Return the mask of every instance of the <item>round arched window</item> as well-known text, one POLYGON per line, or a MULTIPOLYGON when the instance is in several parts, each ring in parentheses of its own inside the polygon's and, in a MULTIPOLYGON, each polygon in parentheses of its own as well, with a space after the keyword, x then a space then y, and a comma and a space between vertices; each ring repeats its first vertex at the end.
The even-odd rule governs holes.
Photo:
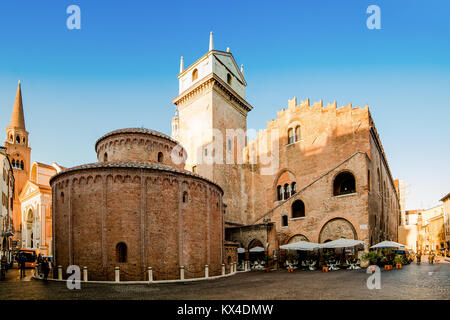
POLYGON ((292 205, 292 218, 297 218, 306 216, 305 215, 305 206, 302 200, 296 200, 292 205))
POLYGON ((117 262, 122 263, 128 262, 127 261, 127 247, 125 243, 121 242, 116 245, 116 254, 117 262))
POLYGON ((195 81, 198 77, 198 70, 196 69, 194 69, 192 73, 192 81, 195 81))
POLYGON ((355 179, 352 173, 348 172, 341 172, 341 173, 337 175, 334 181, 333 188, 333 195, 335 196, 348 194, 355 193, 356 191, 356 187, 355 179))
POLYGON ((232 78, 231 74, 228 73, 227 76, 227 82, 231 87, 232 83, 232 78))

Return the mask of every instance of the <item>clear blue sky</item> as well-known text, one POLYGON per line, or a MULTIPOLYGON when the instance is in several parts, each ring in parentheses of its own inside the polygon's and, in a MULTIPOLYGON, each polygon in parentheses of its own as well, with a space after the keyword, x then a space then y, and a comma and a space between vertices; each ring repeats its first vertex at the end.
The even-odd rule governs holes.
POLYGON ((0 128, 6 127, 9 122, 18 79, 22 80, 23 97, 27 129, 31 134, 32 160, 69 166, 95 161, 94 143, 98 137, 111 130, 126 127, 148 127, 170 134, 170 124, 174 109, 171 99, 177 95, 180 56, 184 55, 185 65, 191 64, 208 50, 209 31, 214 31, 215 48, 223 51, 229 46, 239 65, 244 64, 247 83, 247 99, 254 107, 248 118, 248 128, 265 128, 267 121, 276 117, 276 111, 286 106, 289 98, 296 96, 302 100, 308 97, 313 101, 323 99, 325 104, 336 99, 340 106, 352 102, 354 107, 369 104, 394 177, 406 180, 410 186, 408 208, 428 207, 438 204, 439 199, 450 190, 450 18, 450 1, 405 0, 387 1, 248 1, 172 1, 28 0, 29 1, 0 1, 0 106, 2 114, 0 128), (81 7, 81 30, 67 30, 66 25, 66 7, 75 3, 81 7), (366 9, 371 3, 381 7, 381 30, 369 30, 366 26, 366 9))

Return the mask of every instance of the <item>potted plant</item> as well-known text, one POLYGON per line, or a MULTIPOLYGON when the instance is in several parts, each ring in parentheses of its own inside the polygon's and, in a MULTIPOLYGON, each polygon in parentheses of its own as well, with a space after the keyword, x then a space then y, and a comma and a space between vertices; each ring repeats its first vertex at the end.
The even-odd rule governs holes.
POLYGON ((381 254, 376 251, 368 251, 370 252, 366 252, 362 257, 363 260, 369 262, 369 264, 368 268, 372 270, 373 273, 375 271, 374 267, 379 261, 381 257, 381 254))
POLYGON ((286 258, 285 262, 286 266, 287 267, 289 272, 293 272, 295 263, 298 262, 299 256, 297 252, 295 251, 289 250, 287 254, 286 253, 286 258))
POLYGON ((402 268, 402 264, 404 264, 404 261, 403 256, 399 255, 396 255, 394 258, 394 262, 396 265, 396 269, 400 269, 402 268))
POLYGON ((269 256, 266 256, 266 264, 264 270, 265 272, 269 272, 270 270, 270 266, 271 266, 273 262, 273 258, 269 256))

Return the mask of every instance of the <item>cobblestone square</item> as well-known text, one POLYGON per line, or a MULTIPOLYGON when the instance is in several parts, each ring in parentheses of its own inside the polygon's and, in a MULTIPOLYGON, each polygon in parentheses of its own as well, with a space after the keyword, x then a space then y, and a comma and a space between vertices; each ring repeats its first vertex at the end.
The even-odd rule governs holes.
POLYGON ((23 299, 82 300, 86 299, 105 300, 125 299, 138 300, 146 299, 155 300, 163 299, 212 300, 254 299, 258 300, 283 299, 298 299, 331 300, 352 299, 375 300, 383 299, 392 300, 403 299, 450 300, 450 263, 448 259, 432 265, 426 263, 405 265, 402 270, 381 271, 381 289, 368 289, 366 283, 369 276, 364 269, 360 270, 342 270, 326 273, 318 271, 297 271, 292 273, 282 270, 267 273, 256 271, 240 273, 230 277, 221 279, 186 283, 145 285, 107 284, 82 283, 80 290, 69 290, 64 283, 56 282, 45 282, 31 279, 31 270, 28 271, 28 276, 23 280, 18 280, 18 272, 15 268, 8 271, 7 280, 0 283, 0 300, 15 299, 23 299))

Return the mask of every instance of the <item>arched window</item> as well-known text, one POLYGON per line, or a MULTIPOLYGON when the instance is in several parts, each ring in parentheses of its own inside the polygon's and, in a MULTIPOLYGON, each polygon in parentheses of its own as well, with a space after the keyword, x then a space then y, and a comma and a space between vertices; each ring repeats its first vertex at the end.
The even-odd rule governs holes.
POLYGON ((295 142, 300 141, 301 135, 300 130, 300 126, 296 126, 295 131, 295 141, 297 141, 295 142))
POLYGON ((341 172, 341 173, 337 175, 334 181, 333 188, 333 195, 335 196, 348 194, 355 193, 356 191, 355 183, 355 179, 353 175, 349 172, 341 172))
POLYGON ((23 144, 25 144, 25 138, 22 139, 23 144))
POLYGON ((197 173, 197 166, 193 166, 192 168, 192 172, 195 173, 197 173))
POLYGON ((22 160, 20 163, 20 169, 23 170, 24 170, 24 163, 22 160))
POLYGON ((305 206, 302 200, 296 200, 292 205, 292 218, 297 218, 306 216, 305 215, 305 206))
POLYGON ((104 160, 103 158, 104 162, 106 162, 108 161, 108 155, 105 151, 104 156, 104 160))
POLYGON ((64 203, 64 192, 61 192, 61 203, 64 203))
POLYGON ((185 192, 183 192, 182 200, 184 204, 185 203, 188 201, 188 194, 185 190, 185 192))
POLYGON ((196 69, 194 69, 192 73, 192 81, 195 81, 198 77, 198 70, 196 69))
POLYGON ((10 141, 13 142, 13 135, 10 135, 10 141))
POLYGON ((286 184, 284 186, 284 200, 288 199, 290 195, 289 196, 288 186, 290 185, 286 184))
POLYGON ((227 82, 231 87, 232 83, 232 77, 228 72, 227 77, 227 82))
POLYGON ((127 260, 127 247, 125 243, 121 242, 116 245, 116 254, 117 262, 121 263, 125 263, 127 260))
POLYGON ((160 152, 158 154, 158 162, 161 162, 159 163, 163 162, 163 154, 164 153, 160 152))
POLYGON ((282 218, 282 227, 287 227, 288 225, 288 217, 287 215, 283 215, 282 218))
POLYGON ((20 143, 20 138, 18 135, 16 138, 16 143, 20 143))
POLYGON ((291 193, 292 195, 296 193, 297 191, 296 182, 292 182, 291 187, 291 193))
POLYGON ((277 188, 277 200, 279 201, 283 200, 283 189, 281 185, 278 185, 277 188))
POLYGON ((380 196, 382 191, 381 177, 379 168, 377 169, 378 179, 379 190, 380 196))
POLYGON ((13 159, 12 162, 12 167, 15 168, 16 164, 15 159, 13 159))
POLYGON ((294 143, 295 142, 294 139, 294 132, 292 128, 288 129, 288 144, 294 143))

